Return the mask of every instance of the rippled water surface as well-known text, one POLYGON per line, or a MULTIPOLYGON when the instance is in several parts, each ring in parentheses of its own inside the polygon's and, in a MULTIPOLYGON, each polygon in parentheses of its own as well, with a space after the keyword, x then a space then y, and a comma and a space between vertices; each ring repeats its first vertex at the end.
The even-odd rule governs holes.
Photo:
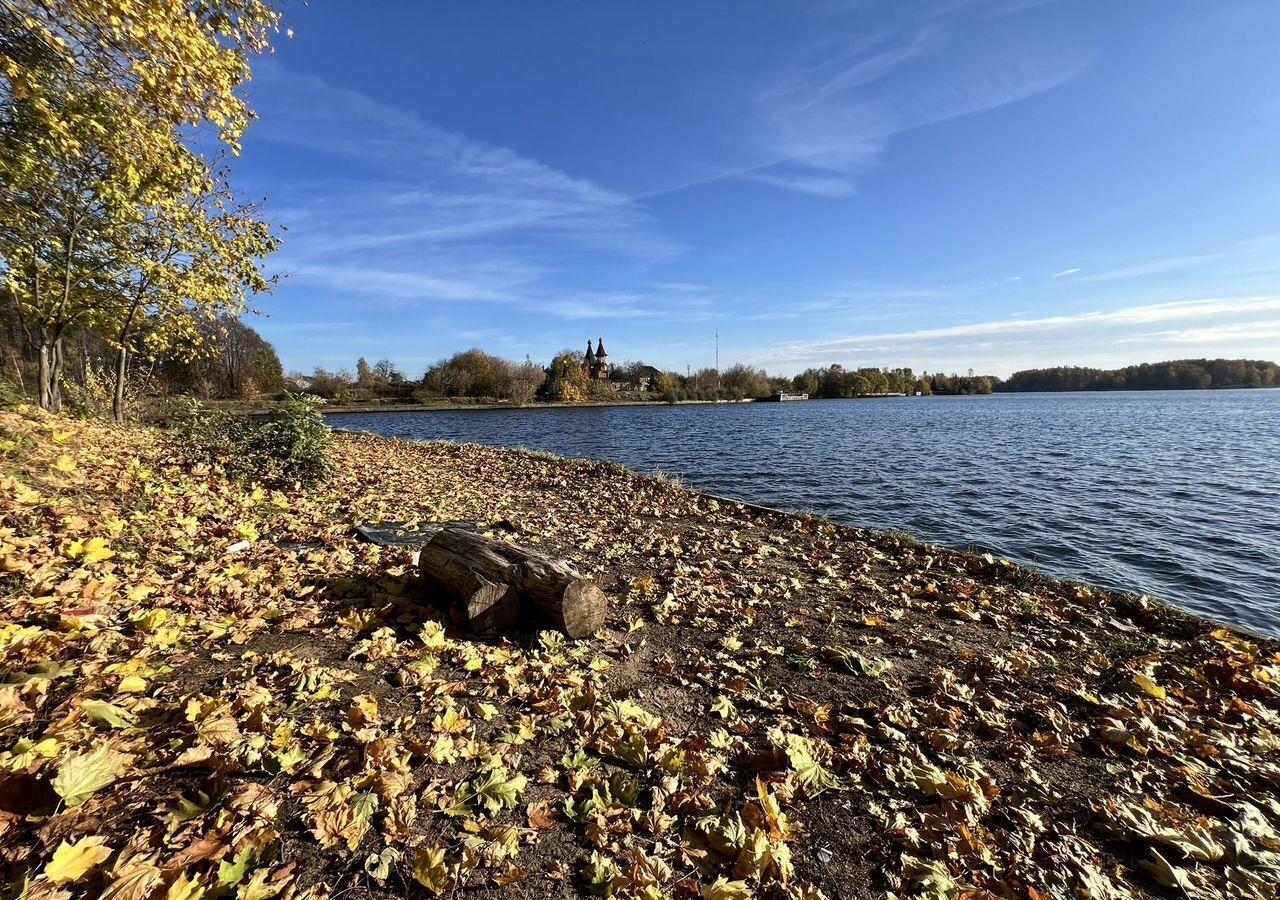
POLYGON ((1149 594, 1220 620, 1280 635, 1280 390, 1257 391, 1033 394, 742 405, 345 414, 328 417, 333 426, 413 439, 444 439, 540 449, 563 455, 617 460, 638 471, 680 473, 692 487, 773 506, 814 511, 866 528, 906 530, 928 541, 963 548, 980 547, 1062 576, 1149 594))

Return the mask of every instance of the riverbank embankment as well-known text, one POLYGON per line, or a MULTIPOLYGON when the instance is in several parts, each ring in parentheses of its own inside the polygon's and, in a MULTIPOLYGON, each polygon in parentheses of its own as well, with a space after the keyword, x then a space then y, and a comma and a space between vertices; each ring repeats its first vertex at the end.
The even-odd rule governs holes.
POLYGON ((1267 896, 1280 876, 1280 658, 1277 646, 1137 598, 1047 579, 1008 563, 710 497, 613 465, 463 444, 402 442, 360 434, 335 434, 333 477, 310 489, 235 484, 210 469, 176 467, 159 433, 2 413, 3 667, 12 675, 0 693, 0 818, 6 879, 25 875, 87 895, 119 883, 254 885, 287 897, 322 896, 357 876, 369 896, 475 889, 500 896, 865 897, 894 894, 1038 896, 1267 896), (480 636, 458 631, 414 572, 412 550, 371 546, 351 534, 355 522, 459 520, 509 522, 511 539, 570 560, 610 597, 606 631, 576 644, 551 634, 480 636))

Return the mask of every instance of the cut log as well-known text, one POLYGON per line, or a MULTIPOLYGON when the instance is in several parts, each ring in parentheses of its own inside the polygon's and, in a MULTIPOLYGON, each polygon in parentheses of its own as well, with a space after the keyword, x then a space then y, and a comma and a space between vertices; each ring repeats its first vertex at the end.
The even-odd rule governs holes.
POLYGON ((422 575, 446 593, 470 626, 478 630, 503 630, 538 621, 554 626, 574 638, 589 636, 603 626, 607 612, 607 598, 593 582, 581 576, 567 562, 469 531, 445 528, 420 550, 419 569, 422 575))

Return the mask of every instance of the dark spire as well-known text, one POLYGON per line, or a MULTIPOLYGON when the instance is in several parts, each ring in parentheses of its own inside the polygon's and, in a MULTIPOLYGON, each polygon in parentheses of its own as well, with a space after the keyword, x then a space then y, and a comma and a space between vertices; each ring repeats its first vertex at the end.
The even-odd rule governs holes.
POLYGON ((601 336, 598 340, 598 346, 595 354, 597 359, 606 358, 607 355, 603 345, 603 340, 601 336))

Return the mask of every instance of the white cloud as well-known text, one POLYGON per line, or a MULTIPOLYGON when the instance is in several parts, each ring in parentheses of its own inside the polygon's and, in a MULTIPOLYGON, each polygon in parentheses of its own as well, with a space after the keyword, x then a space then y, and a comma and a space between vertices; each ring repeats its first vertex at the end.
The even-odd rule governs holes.
POLYGON ((1082 271, 1082 267, 1072 267, 1053 274, 1052 278, 1060 278, 1076 274, 1082 271))
POLYGON ((658 290, 646 293, 602 294, 552 299, 538 302, 538 308, 545 313, 565 320, 600 321, 626 319, 656 319, 683 323, 701 321, 724 316, 715 311, 713 298, 688 293, 681 285, 677 290, 658 290))
POLYGON ((894 136, 955 118, 987 111, 1037 95, 1065 83, 1083 69, 1087 59, 1066 47, 1024 47, 1014 43, 998 45, 975 40, 973 33, 958 37, 961 15, 970 4, 944 4, 928 15, 907 17, 903 23, 850 39, 848 28, 836 29, 839 36, 822 41, 756 97, 761 149, 772 161, 740 174, 764 184, 827 197, 845 197, 855 192, 857 178, 879 161, 894 136))
POLYGON ((497 283, 488 286, 476 281, 462 281, 407 271, 398 271, 367 267, 308 263, 300 267, 294 275, 295 279, 319 283, 333 289, 376 296, 392 300, 497 301, 514 299, 510 290, 497 283))
POLYGON ((277 262, 288 274, 287 282, 350 296, 350 303, 357 304, 371 302, 383 305, 399 306, 423 302, 518 302, 543 274, 543 270, 516 257, 464 247, 453 247, 440 251, 424 249, 407 259, 397 257, 387 261, 369 254, 298 254, 294 247, 277 262))
POLYGON ((520 233, 555 241, 570 241, 640 257, 667 256, 680 248, 657 233, 647 213, 629 197, 587 179, 578 178, 505 147, 492 145, 444 128, 420 116, 320 78, 269 62, 255 66, 254 101, 262 116, 249 137, 289 146, 309 155, 328 159, 329 176, 298 185, 297 196, 284 196, 292 253, 319 256, 380 248, 407 250, 450 242, 464 242, 520 233))
POLYGON ((1280 339, 1280 320, 1270 320, 1245 323, 1212 326, 1172 331, 1159 332, 1140 336, 1140 339, 1154 339, 1179 343, 1203 344, 1212 343, 1244 343, 1280 339))
POLYGON ((1083 276, 1081 281, 1100 282, 1143 277, 1196 268, 1206 263, 1222 261, 1227 255, 1222 253, 1177 256, 1158 259, 1083 276))
POLYGON ((790 344, 753 351, 750 362, 793 370, 809 365, 822 365, 872 354, 894 354, 896 359, 907 353, 926 353, 935 358, 942 354, 980 356, 1007 373, 1010 356, 1002 352, 1020 344, 1045 352, 1051 348, 1079 356, 1066 362, 1084 362, 1083 353, 1096 354, 1099 348, 1113 344, 1143 342, 1149 345, 1213 343, 1267 339, 1275 323, 1216 323, 1200 328, 1158 333, 1133 333, 1137 327, 1166 322, 1246 317, 1280 310, 1280 296, 1259 296, 1236 298, 1212 298, 1141 305, 1113 310, 1027 319, 1002 319, 945 327, 790 344))

